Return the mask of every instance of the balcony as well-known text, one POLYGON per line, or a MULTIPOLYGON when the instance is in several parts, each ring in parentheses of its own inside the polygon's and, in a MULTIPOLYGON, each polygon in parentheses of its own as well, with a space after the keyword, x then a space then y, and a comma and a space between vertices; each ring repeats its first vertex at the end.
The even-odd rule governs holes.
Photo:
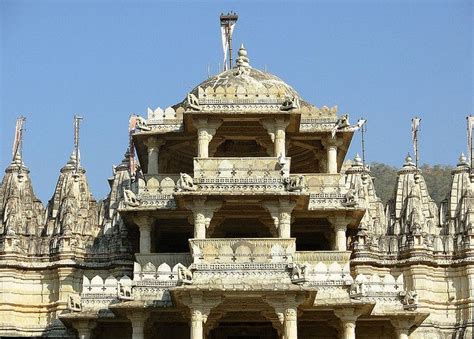
POLYGON ((289 178, 290 158, 285 158, 282 162, 273 157, 250 157, 248 158, 194 158, 194 181, 200 191, 205 192, 221 193, 236 192, 285 192, 285 178, 289 178))
POLYGON ((292 261, 292 255, 295 253, 296 247, 295 239, 261 238, 229 239, 221 238, 209 239, 189 239, 194 264, 205 264, 246 263, 287 263, 292 261))

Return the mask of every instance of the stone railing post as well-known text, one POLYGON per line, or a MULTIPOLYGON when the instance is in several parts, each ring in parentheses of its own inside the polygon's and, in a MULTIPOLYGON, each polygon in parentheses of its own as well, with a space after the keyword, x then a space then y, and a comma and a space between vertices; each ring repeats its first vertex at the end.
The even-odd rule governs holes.
POLYGON ((154 219, 148 216, 137 216, 139 217, 134 217, 134 221, 137 225, 139 229, 140 237, 140 253, 144 254, 151 253, 151 227, 154 219))
POLYGON ((198 131, 198 158, 207 158, 209 155, 209 144, 216 132, 216 131, 222 123, 222 121, 217 119, 198 119, 193 121, 194 124, 198 131))
POLYGON ((147 147, 148 155, 147 174, 150 175, 157 175, 158 173, 159 150, 160 146, 164 144, 164 140, 160 140, 155 137, 149 137, 149 138, 145 140, 145 144, 147 147))
POLYGON ((194 238, 199 239, 206 239, 206 231, 209 226, 211 221, 214 214, 222 205, 222 201, 208 201, 204 198, 197 198, 187 205, 187 208, 193 212, 194 230, 194 238))

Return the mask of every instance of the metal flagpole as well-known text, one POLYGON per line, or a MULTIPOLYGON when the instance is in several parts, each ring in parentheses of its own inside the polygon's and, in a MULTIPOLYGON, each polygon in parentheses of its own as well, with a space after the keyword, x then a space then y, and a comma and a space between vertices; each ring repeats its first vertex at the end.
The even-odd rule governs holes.
POLYGON ((81 116, 75 115, 74 118, 74 143, 75 163, 75 174, 79 173, 78 172, 79 166, 79 136, 80 122, 83 118, 81 116))
POLYGON ((412 119, 412 138, 415 156, 415 164, 417 171, 418 169, 419 160, 418 141, 418 135, 419 127, 421 120, 420 118, 416 117, 412 119))
MULTIPOLYGON (((365 125, 364 123, 361 127, 361 139, 362 155, 362 159, 364 171, 364 173, 366 169, 365 160, 365 125)), ((364 119, 362 118, 361 118, 362 120, 364 119)))

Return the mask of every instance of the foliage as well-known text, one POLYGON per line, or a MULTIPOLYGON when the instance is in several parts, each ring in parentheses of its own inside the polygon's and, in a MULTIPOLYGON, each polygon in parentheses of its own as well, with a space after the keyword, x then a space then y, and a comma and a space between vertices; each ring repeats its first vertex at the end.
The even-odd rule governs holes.
MULTIPOLYGON (((424 163, 420 168, 427 185, 430 195, 438 204, 445 199, 450 189, 451 183, 451 175, 452 167, 443 165, 436 165, 432 166, 424 163)), ((371 174, 375 179, 375 187, 377 194, 382 200, 385 203, 394 196, 394 192, 398 169, 392 166, 380 163, 371 163, 371 174)))

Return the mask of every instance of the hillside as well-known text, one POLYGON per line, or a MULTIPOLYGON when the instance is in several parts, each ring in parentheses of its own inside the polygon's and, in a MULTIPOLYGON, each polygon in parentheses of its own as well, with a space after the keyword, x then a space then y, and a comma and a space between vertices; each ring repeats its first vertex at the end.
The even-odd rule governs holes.
MULTIPOLYGON (((454 167, 442 165, 435 165, 433 166, 425 164, 420 167, 420 168, 425 179, 431 197, 439 204, 445 198, 449 191, 451 183, 451 172, 454 167)), ((398 168, 380 163, 371 163, 371 173, 375 180, 375 186, 377 194, 382 200, 385 203, 392 197, 397 175, 398 168)))

